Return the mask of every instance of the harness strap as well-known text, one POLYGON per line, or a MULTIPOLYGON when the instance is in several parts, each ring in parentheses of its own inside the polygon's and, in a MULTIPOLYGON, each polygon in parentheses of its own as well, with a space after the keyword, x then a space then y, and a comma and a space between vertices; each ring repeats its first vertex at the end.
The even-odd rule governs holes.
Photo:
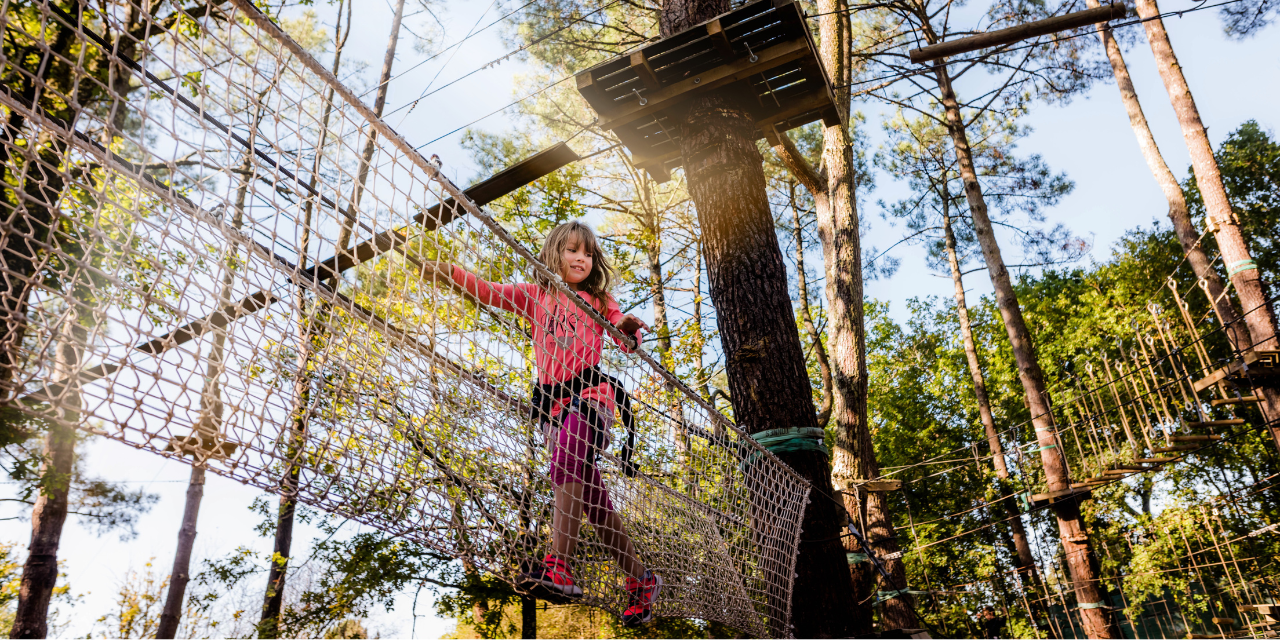
MULTIPOLYGON (((619 456, 624 474, 628 477, 635 477, 637 470, 631 459, 634 452, 636 431, 631 399, 621 381, 600 371, 598 366, 594 365, 585 369, 574 377, 559 383, 538 383, 533 386, 531 398, 531 418, 536 424, 549 423, 555 420, 551 413, 555 400, 581 396, 582 391, 607 383, 614 389, 614 400, 620 411, 623 425, 628 433, 619 456)), ((595 419, 594 414, 588 418, 595 419)), ((593 447, 597 444, 592 442, 593 447)))

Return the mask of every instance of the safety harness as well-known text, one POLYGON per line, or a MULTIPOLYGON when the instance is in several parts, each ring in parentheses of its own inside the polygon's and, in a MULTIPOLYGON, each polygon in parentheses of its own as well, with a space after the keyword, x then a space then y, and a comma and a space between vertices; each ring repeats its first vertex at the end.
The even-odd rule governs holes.
POLYGON ((573 398, 572 406, 593 425, 588 464, 594 464, 596 451, 602 443, 604 433, 600 428, 599 417, 589 403, 581 402, 581 393, 585 390, 607 383, 614 390, 614 401, 620 410, 622 423, 628 433, 619 456, 624 474, 628 477, 634 477, 638 471, 631 460, 635 444, 635 422, 630 397, 620 380, 601 372, 598 365, 593 365, 569 379, 559 383, 539 383, 534 385, 531 394, 531 417, 535 424, 554 423, 558 419, 551 414, 555 401, 567 398, 573 398))

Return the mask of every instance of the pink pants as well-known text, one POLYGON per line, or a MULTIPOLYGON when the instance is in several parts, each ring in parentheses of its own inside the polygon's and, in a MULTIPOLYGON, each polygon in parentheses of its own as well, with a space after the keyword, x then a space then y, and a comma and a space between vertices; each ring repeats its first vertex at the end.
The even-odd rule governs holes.
POLYGON ((614 509, 594 460, 594 453, 591 449, 590 442, 596 427, 576 411, 566 411, 560 429, 554 433, 556 439, 549 443, 551 450, 551 480, 558 487, 570 483, 580 483, 584 485, 583 492, 584 512, 589 522, 598 526, 604 523, 605 519, 614 509))

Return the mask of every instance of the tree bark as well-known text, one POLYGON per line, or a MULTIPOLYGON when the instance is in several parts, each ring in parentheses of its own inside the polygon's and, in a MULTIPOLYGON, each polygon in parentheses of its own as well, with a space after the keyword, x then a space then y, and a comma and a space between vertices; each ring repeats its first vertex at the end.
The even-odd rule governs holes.
POLYGON ((191 472, 182 522, 179 532, 177 549, 169 582, 169 586, 156 637, 162 639, 175 638, 180 623, 185 592, 190 579, 189 573, 193 547, 197 534, 197 522, 205 484, 205 471, 203 467, 193 465, 191 472))
POLYGON ((59 380, 67 381, 64 391, 56 401, 57 418, 50 426, 43 452, 44 462, 41 467, 40 491, 32 513, 32 534, 20 582, 17 606, 10 638, 43 638, 47 636, 47 614, 58 574, 57 555, 68 510, 68 498, 74 464, 76 435, 75 429, 82 419, 82 402, 79 373, 88 330, 79 322, 84 311, 77 309, 67 309, 56 351, 55 374, 59 380))
MULTIPOLYGON (((712 299, 715 303, 736 422, 750 433, 790 427, 817 428, 809 382, 787 284, 786 269, 774 229, 761 158, 754 141, 755 125, 748 111, 721 92, 693 98, 680 124, 682 153, 690 193, 699 217, 712 299)), ((848 634, 846 618, 854 603, 840 539, 840 515, 831 492, 830 469, 826 458, 819 450, 783 453, 779 457, 812 484, 810 500, 803 517, 800 549, 792 589, 792 633, 801 637, 842 637, 848 634)), ((671 0, 664 5, 660 20, 662 36, 667 37, 730 10, 729 0, 671 0)), ((771 589, 772 606, 781 611, 786 604, 775 600, 782 591, 771 589)), ((772 633, 785 633, 789 630, 771 629, 772 633)), ((785 580, 791 576, 775 576, 774 580, 785 580)))
MULTIPOLYGON (((1169 96, 1190 154, 1193 172, 1202 195, 1207 214, 1207 222, 1214 233, 1223 261, 1244 313, 1244 323, 1248 331, 1248 348, 1241 349, 1241 344, 1234 345, 1241 352, 1257 349, 1277 350, 1276 319, 1267 294, 1267 286, 1251 256, 1226 193, 1218 166, 1197 107, 1163 24, 1156 0, 1137 0, 1136 9, 1141 18, 1163 83, 1169 96)), ((1280 389, 1271 383, 1259 385, 1260 406, 1267 421, 1275 444, 1280 449, 1280 389)))
POLYGON ((818 425, 824 427, 829 423, 833 402, 833 386, 831 370, 827 352, 821 336, 816 328, 810 308, 807 275, 804 258, 803 226, 799 208, 795 201, 795 183, 791 185, 790 202, 794 218, 793 237, 796 246, 795 255, 797 274, 797 283, 800 312, 805 332, 810 337, 814 354, 819 366, 822 389, 822 398, 817 417, 818 425))
MULTIPOLYGON (((944 181, 941 185, 941 197, 946 250, 954 286, 954 292, 961 335, 982 423, 992 456, 992 462, 1003 493, 1009 486, 1009 473, 1002 444, 996 428, 968 313, 966 296, 957 251, 957 245, 949 211, 951 196, 944 181)), ((1014 559, 1017 571, 1025 582, 1030 584, 1037 592, 1043 592, 1040 579, 1021 518, 1021 512, 1015 502, 1005 500, 1003 511, 1008 523, 1015 554, 1014 559)))
MULTIPOLYGON (((1038 362, 1030 332, 1027 327, 989 217, 967 138, 967 133, 946 65, 941 63, 935 69, 940 96, 945 112, 948 130, 952 138, 971 216, 995 292, 999 310, 1009 338, 1030 412, 1050 493, 1070 491, 1070 479, 1057 437, 1043 374, 1038 362)), ((1070 498, 1053 502, 1052 508, 1057 518, 1061 540, 1074 589, 1079 603, 1106 603, 1098 562, 1083 526, 1078 499, 1070 498)), ((1086 635, 1092 638, 1120 638, 1120 631, 1113 618, 1101 608, 1080 609, 1086 635)))

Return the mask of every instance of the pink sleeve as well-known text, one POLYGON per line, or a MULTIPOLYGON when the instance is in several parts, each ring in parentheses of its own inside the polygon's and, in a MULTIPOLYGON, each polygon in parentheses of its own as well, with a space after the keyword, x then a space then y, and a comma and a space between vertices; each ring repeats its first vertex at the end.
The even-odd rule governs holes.
MULTIPOLYGON (((620 305, 612 295, 608 295, 605 312, 603 314, 610 324, 616 326, 618 322, 626 316, 620 309, 620 305)), ((630 353, 634 351, 630 346, 614 338, 614 342, 626 352, 630 353)), ((642 328, 637 330, 635 336, 637 339, 638 343, 642 343, 644 330, 642 328)))
POLYGON ((526 290, 527 286, 508 284, 497 284, 489 282, 455 265, 453 265, 450 278, 458 285, 483 304, 530 317, 532 310, 532 299, 526 290))

